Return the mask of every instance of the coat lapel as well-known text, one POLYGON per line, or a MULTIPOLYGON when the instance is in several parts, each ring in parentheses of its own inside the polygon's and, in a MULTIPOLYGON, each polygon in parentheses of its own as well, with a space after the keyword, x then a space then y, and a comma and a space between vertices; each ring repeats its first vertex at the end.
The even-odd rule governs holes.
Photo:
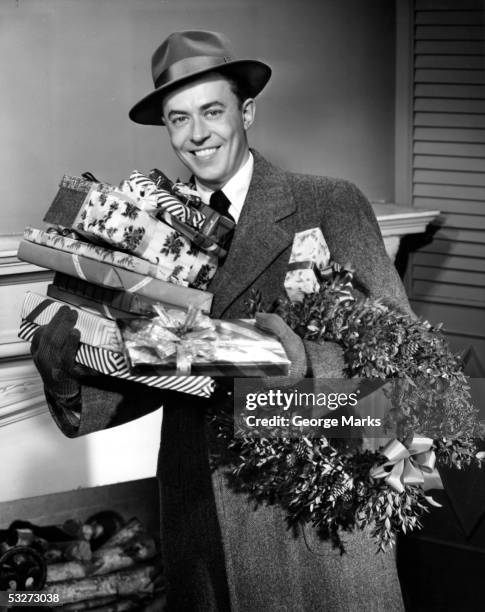
POLYGON ((219 318, 239 296, 244 293, 255 280, 277 257, 292 242, 293 234, 287 232, 279 222, 295 212, 295 203, 284 173, 270 164, 256 152, 252 151, 254 158, 254 169, 250 186, 226 261, 216 274, 208 289, 214 296, 212 315, 219 318))

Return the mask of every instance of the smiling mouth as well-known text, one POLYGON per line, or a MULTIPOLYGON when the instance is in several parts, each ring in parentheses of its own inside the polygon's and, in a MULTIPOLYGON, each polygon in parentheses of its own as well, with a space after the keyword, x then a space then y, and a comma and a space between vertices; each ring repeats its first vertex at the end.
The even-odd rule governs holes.
POLYGON ((206 148, 192 151, 192 153, 196 158, 201 159, 205 159, 211 157, 218 149, 218 147, 209 147, 211 148, 206 148))

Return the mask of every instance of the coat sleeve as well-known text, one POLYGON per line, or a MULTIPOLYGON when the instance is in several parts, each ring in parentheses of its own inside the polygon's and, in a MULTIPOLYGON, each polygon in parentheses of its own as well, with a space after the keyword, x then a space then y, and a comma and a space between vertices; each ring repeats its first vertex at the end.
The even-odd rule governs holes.
POLYGON ((66 436, 72 438, 120 425, 145 415, 161 407, 163 402, 175 392, 169 391, 163 391, 134 382, 101 375, 80 377, 80 391, 71 397, 60 397, 55 395, 45 386, 45 392, 47 403, 52 416, 57 425, 66 436))
MULTIPOLYGON (((347 181, 335 180, 330 189, 328 179, 322 179, 314 184, 314 200, 321 217, 321 228, 334 259, 343 265, 348 264, 354 271, 354 278, 356 289, 361 295, 382 300, 391 307, 414 317, 404 287, 395 268, 386 251, 382 236, 373 210, 368 200, 356 186, 347 181)), ((342 348, 335 342, 305 342, 308 366, 308 376, 316 378, 345 378, 344 370, 345 362, 342 348)))
POLYGON ((370 203, 358 188, 350 182, 339 180, 334 183, 333 189, 329 195, 330 209, 322 214, 322 229, 334 259, 342 264, 349 264, 354 270, 355 287, 368 297, 382 300, 390 306, 402 312, 413 315, 404 287, 393 263, 387 254, 378 223, 370 203))

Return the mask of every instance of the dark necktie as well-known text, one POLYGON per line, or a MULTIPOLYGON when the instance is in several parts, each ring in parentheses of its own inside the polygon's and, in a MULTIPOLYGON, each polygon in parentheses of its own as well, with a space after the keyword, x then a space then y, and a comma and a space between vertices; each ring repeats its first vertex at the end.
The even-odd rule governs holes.
POLYGON ((234 222, 236 221, 228 211, 231 203, 227 197, 222 190, 217 190, 212 193, 210 200, 210 206, 216 211, 221 214, 225 216, 234 222))
MULTIPOLYGON (((228 211, 231 204, 230 200, 227 197, 222 190, 216 190, 211 194, 210 201, 210 207, 220 214, 226 217, 235 223, 235 220, 228 211)), ((221 246, 228 251, 230 247, 234 233, 234 229, 232 229, 226 236, 223 243, 221 246)), ((219 267, 222 267, 226 258, 221 258, 219 261, 219 267)))

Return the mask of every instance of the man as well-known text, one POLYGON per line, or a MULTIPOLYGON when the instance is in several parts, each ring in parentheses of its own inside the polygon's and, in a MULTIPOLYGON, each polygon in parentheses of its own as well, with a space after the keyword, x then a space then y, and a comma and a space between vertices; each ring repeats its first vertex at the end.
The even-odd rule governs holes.
MULTIPOLYGON (((221 472, 210 476, 204 411, 209 402, 215 407, 227 404, 233 381, 219 380, 212 399, 185 399, 177 393, 160 391, 75 371, 73 364, 79 334, 72 330, 76 317, 66 307, 52 323, 38 332, 32 345, 34 359, 44 379, 47 399, 55 419, 66 435, 75 436, 126 422, 163 404, 164 410, 158 473, 161 490, 161 526, 169 609, 207 612, 233 610, 261 611, 360 610, 400 610, 401 600, 392 557, 376 555, 364 536, 348 537, 349 555, 342 560, 337 553, 315 539, 310 530, 296 538, 287 532, 283 514, 275 508, 254 509, 245 497, 230 490, 221 472)), ((270 303, 283 294, 283 283, 294 233, 320 225, 334 260, 353 264, 358 288, 366 295, 384 298, 398 309, 409 310, 405 292, 385 251, 376 220, 365 197, 352 185, 344 181, 287 173, 273 166, 248 146, 247 133, 255 118, 255 98, 270 79, 271 69, 260 61, 232 59, 228 42, 222 34, 200 31, 173 33, 156 51, 151 62, 155 89, 131 109, 130 118, 142 124, 165 125, 175 153, 192 174, 201 199, 234 218, 236 227, 228 255, 208 288, 214 295, 212 317, 233 318, 246 316, 246 302, 252 289, 259 290, 265 303, 270 303)), ((331 343, 303 343, 277 315, 260 315, 259 324, 279 335, 291 361, 292 376, 341 377, 344 365, 341 351, 331 343)))

